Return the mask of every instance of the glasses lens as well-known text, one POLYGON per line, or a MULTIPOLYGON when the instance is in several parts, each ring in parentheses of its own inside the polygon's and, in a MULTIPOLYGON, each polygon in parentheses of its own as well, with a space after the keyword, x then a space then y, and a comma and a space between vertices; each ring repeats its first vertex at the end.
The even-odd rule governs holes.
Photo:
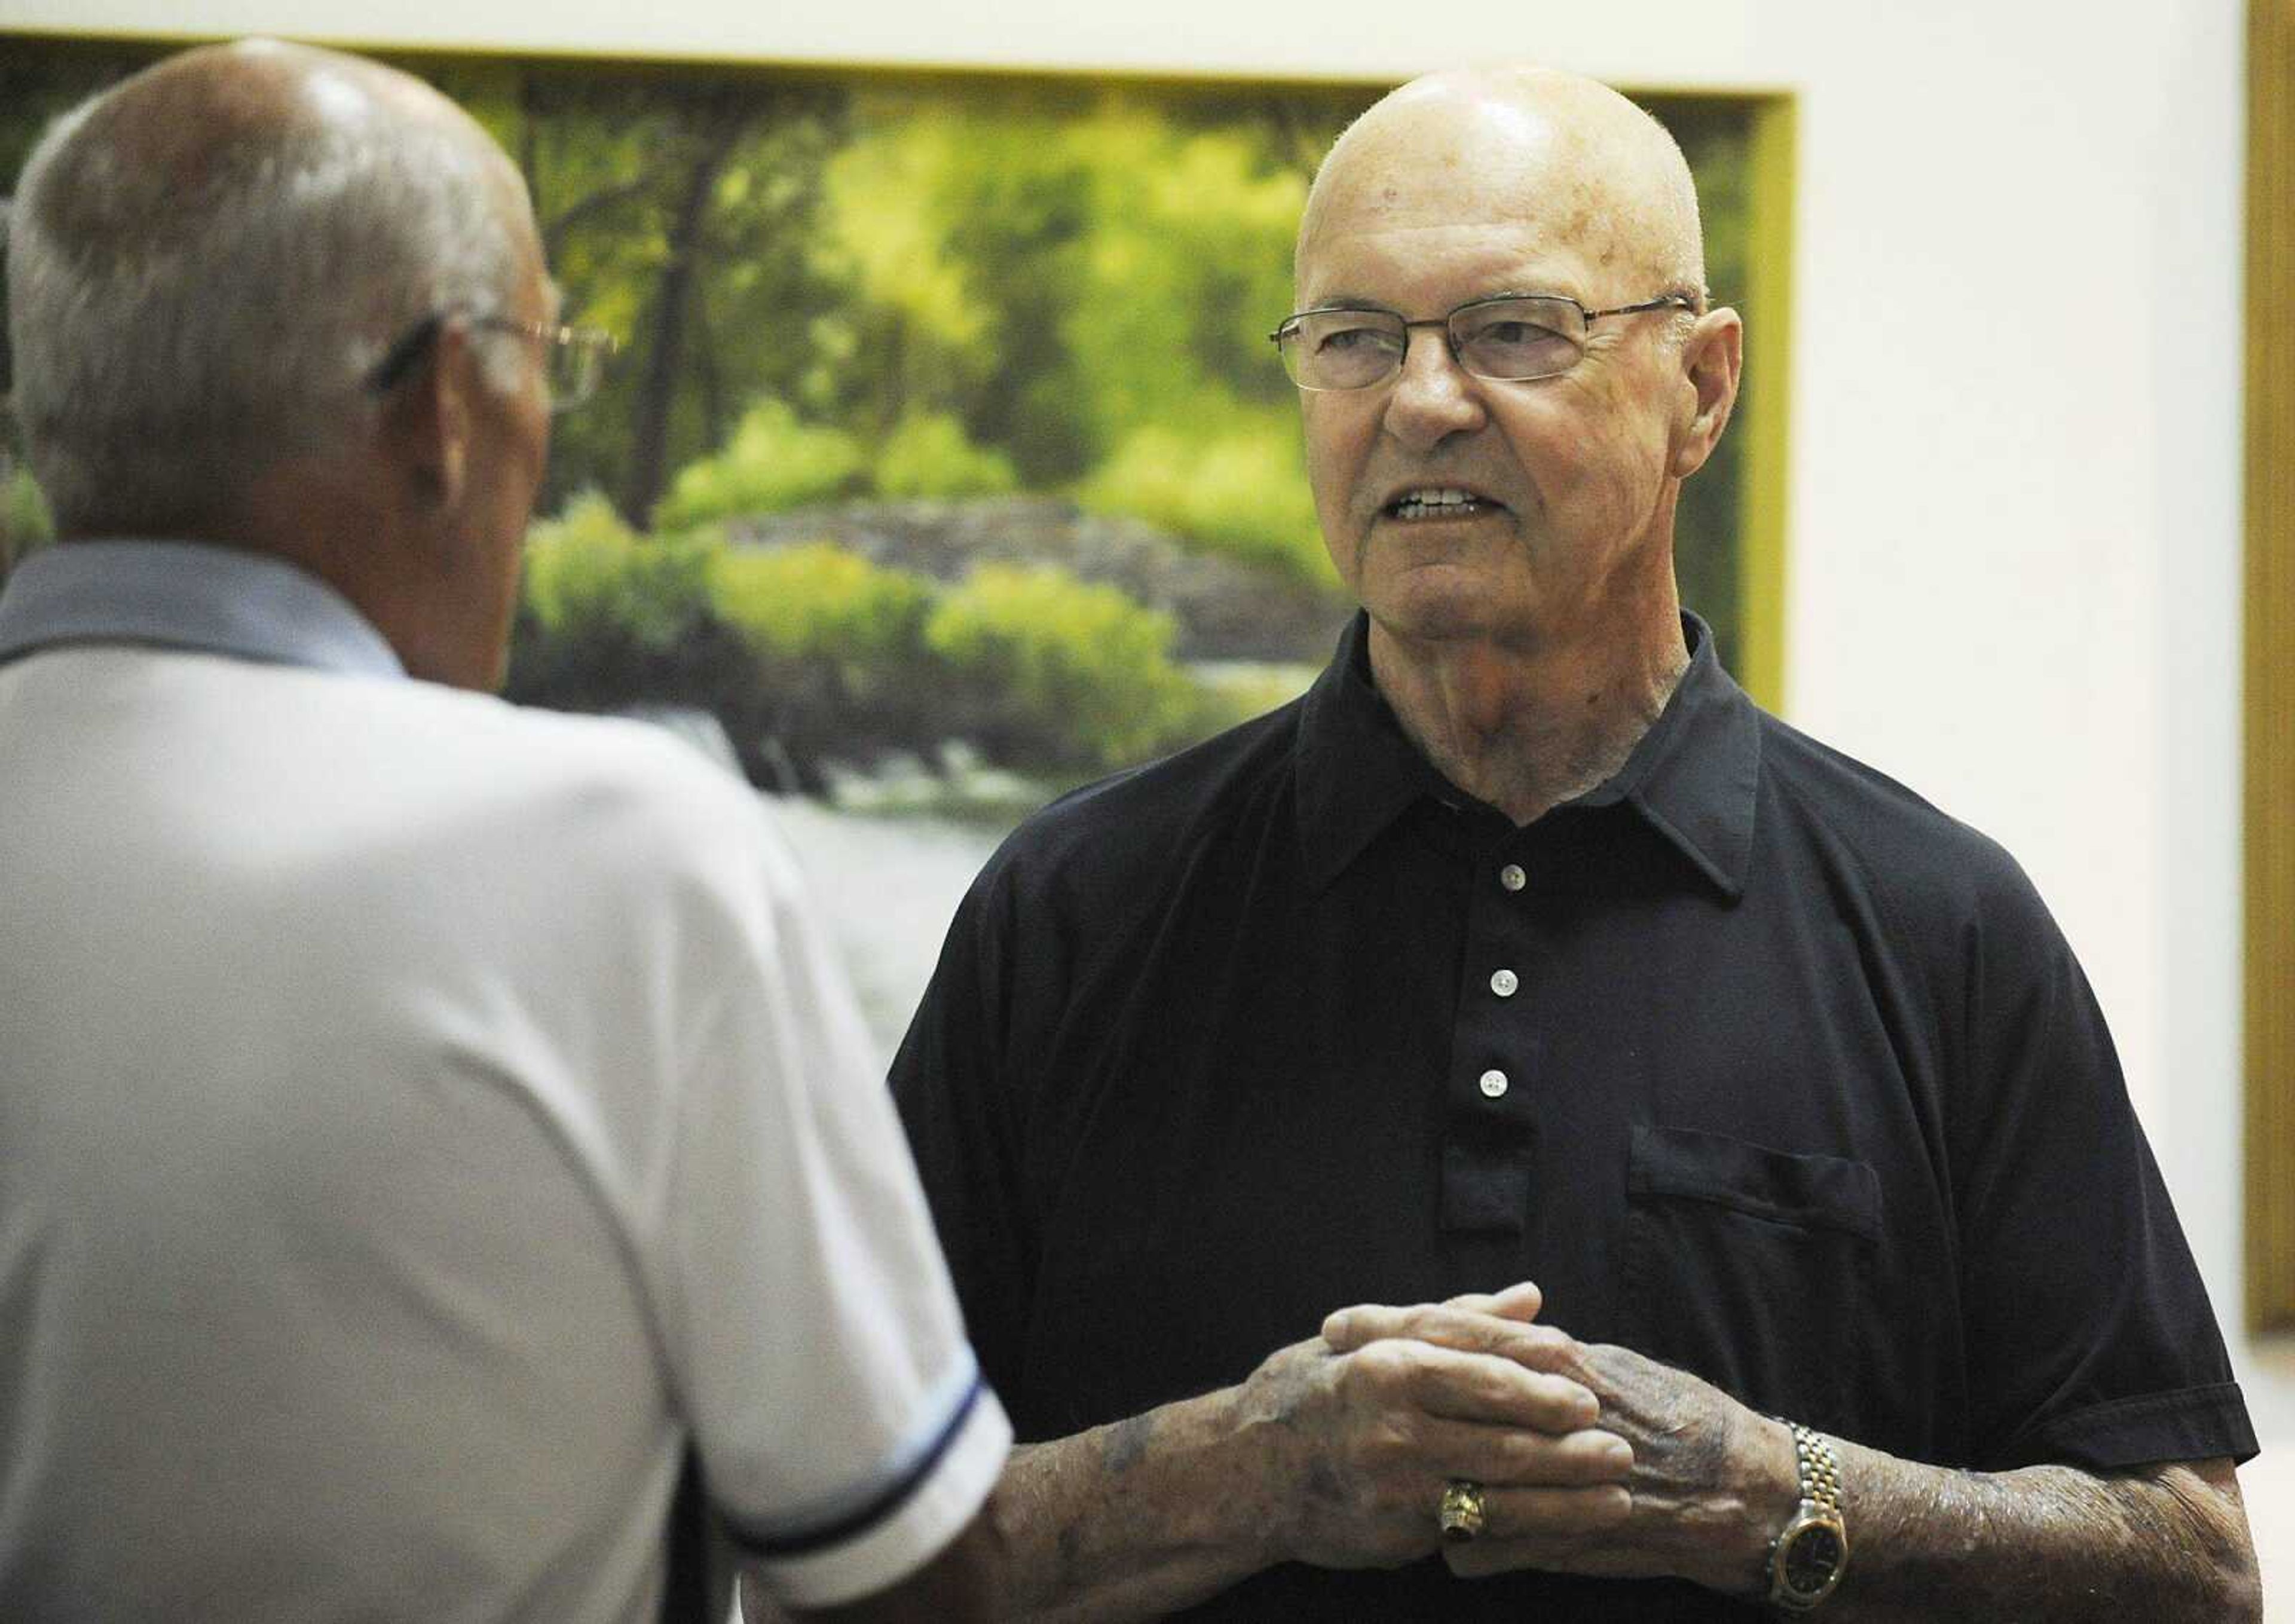
POLYGON ((563 412, 584 404, 595 391, 601 358, 600 349, 585 333, 559 331, 553 335, 554 340, 549 346, 551 371, 549 380, 552 409, 563 412))
POLYGON ((1285 330, 1281 349, 1294 382, 1311 389, 1341 390, 1365 388, 1383 381, 1398 368, 1407 346, 1407 333, 1401 318, 1384 311, 1332 310, 1308 313, 1295 318, 1285 330))
POLYGON ((1450 323, 1453 344, 1465 369, 1479 376, 1499 380, 1521 380, 1555 375, 1573 366, 1582 350, 1584 330, 1583 314, 1574 304, 1562 299, 1527 298, 1493 300, 1471 306, 1454 313, 1450 323))

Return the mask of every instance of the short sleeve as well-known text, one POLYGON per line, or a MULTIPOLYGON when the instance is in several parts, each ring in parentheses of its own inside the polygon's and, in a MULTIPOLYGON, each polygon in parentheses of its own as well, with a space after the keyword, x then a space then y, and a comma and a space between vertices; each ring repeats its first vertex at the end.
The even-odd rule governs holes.
POLYGON ((2103 1014, 2070 950, 2028 880, 2003 857, 2004 873, 1959 943, 1968 995, 1962 1084, 1952 1137, 1960 1220, 1973 1465, 1998 1470, 2049 1461, 2107 1471, 2152 1461, 2251 1457, 2258 1448, 2207 1294, 2129 1098, 2103 1014))
POLYGON ((1000 1473, 1011 1438, 1009 1423, 968 1346, 911 1161, 859 1014, 786 849, 769 828, 759 841, 736 843, 735 871, 696 912, 711 957, 706 1008, 675 1041, 682 1082, 651 1271, 675 1374, 716 1514, 779 1597, 798 1606, 832 1605, 889 1587, 932 1557, 975 1515, 1000 1473))

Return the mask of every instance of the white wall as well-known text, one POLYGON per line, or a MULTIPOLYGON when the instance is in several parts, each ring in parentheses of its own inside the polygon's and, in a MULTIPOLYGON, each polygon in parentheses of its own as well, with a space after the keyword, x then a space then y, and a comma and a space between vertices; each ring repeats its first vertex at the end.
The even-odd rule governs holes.
POLYGON ((1628 8, 1533 0, 1431 0, 1373 7, 1347 0, 1172 0, 1140 7, 1024 0, 967 8, 928 0, 781 8, 715 0, 653 9, 609 0, 400 0, 388 13, 338 0, 0 0, 0 26, 150 33, 269 31, 349 41, 742 58, 1385 78, 1474 57, 1536 55, 1634 86, 1789 88, 1801 103, 1793 398, 1788 712, 1798 723, 1902 778, 2015 850, 2060 915, 2111 1014, 2136 1094, 2234 1348, 2269 1452, 2242 1474, 2285 1617, 2295 1619, 2295 1346, 2252 1344, 2239 1333, 2240 905, 2239 902, 2240 287, 2243 5, 2237 0, 2068 7, 2051 0, 1651 0, 1628 8))

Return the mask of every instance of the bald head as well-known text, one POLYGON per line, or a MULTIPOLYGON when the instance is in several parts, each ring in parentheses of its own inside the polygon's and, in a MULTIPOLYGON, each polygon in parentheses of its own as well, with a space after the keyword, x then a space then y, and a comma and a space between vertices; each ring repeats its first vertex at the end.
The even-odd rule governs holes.
POLYGON ((258 40, 183 53, 129 79, 60 119, 35 151, 20 181, 9 244, 10 327, 16 367, 15 402, 34 467, 65 533, 159 534, 221 510, 235 487, 277 461, 359 430, 371 406, 359 385, 395 336, 444 307, 502 306, 536 262, 531 222, 518 175, 479 127, 445 99, 412 78, 355 57, 258 40))
POLYGON ((1547 69, 1515 67, 1444 72, 1415 79, 1383 98, 1344 132, 1327 157, 1310 192, 1298 241, 1298 264, 1304 267, 1319 237, 1331 231, 1455 224, 1464 199, 1486 210, 1495 200, 1517 223, 1531 224, 1547 239, 1636 298, 1672 290, 1704 298, 1702 239, 1695 184, 1671 135, 1641 108, 1597 81, 1547 69))
MULTIPOLYGON (((453 104, 418 81, 359 59, 278 42, 258 40, 194 50, 163 61, 66 117, 47 152, 45 181, 34 202, 37 222, 61 247, 135 256, 147 263, 195 245, 209 230, 204 210, 237 202, 285 164, 305 167, 317 151, 390 138, 397 126, 458 133, 469 121, 453 104)), ((483 135, 477 140, 443 143, 468 184, 479 181, 485 165, 483 135)))

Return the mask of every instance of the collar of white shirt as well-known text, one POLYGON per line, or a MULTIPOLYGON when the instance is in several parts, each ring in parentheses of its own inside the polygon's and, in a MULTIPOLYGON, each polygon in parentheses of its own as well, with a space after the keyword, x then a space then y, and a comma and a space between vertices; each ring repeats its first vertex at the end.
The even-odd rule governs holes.
POLYGON ((377 677, 404 678, 404 669, 382 634, 333 588, 293 565, 273 557, 203 543, 129 540, 60 543, 36 552, 17 566, 0 590, 0 663, 61 643, 127 641, 204 650, 253 660, 377 677))

